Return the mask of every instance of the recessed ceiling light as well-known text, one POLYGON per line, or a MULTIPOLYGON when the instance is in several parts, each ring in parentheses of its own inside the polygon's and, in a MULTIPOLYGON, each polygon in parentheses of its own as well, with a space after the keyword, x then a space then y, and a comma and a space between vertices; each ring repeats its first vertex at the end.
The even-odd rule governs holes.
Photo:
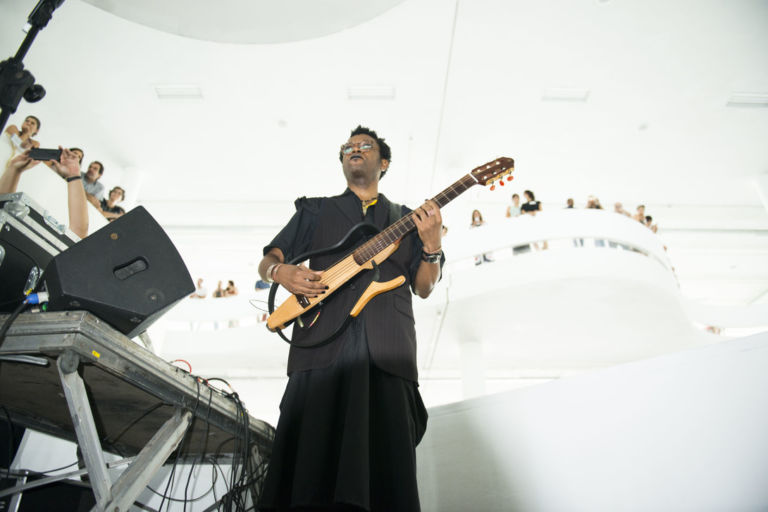
POLYGON ((163 100, 167 100, 182 99, 186 100, 193 99, 203 99, 201 88, 195 85, 156 85, 154 88, 158 99, 163 100))
POLYGON ((768 93, 735 92, 731 94, 726 105, 732 107, 768 107, 768 93))
POLYGON ((580 102, 587 102, 590 92, 588 89, 572 88, 548 88, 543 91, 542 98, 543 101, 557 101, 580 102))
POLYGON ((395 97, 395 87, 391 85, 357 85, 357 86, 348 86, 348 99, 353 100, 368 100, 372 99, 377 100, 393 100, 395 97))

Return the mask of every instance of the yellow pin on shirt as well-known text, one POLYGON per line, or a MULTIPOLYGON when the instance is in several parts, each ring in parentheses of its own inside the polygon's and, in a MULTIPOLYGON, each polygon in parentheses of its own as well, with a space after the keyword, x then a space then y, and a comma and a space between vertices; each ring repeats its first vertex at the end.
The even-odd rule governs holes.
POLYGON ((378 199, 379 198, 374 198, 374 199, 367 201, 363 201, 362 204, 362 211, 364 216, 367 212, 367 209, 371 206, 375 205, 377 203, 378 199))

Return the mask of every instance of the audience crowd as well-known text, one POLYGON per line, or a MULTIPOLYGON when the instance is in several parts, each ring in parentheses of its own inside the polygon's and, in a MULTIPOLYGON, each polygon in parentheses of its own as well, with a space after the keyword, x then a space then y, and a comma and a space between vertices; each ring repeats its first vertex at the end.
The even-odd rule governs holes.
MULTIPOLYGON (((542 211, 541 203, 535 199, 534 193, 529 190, 524 191, 525 203, 521 205, 519 195, 515 193, 512 196, 512 204, 506 208, 506 217, 516 217, 522 214, 527 214, 534 215, 538 212, 542 211)), ((637 211, 634 215, 624 209, 621 202, 614 203, 614 212, 631 218, 641 223, 656 233, 658 229, 651 216, 646 214, 644 205, 637 205, 637 211)), ((586 198, 585 209, 603 209, 599 199, 591 195, 586 198)), ((567 198, 565 209, 575 209, 575 203, 573 198, 567 198)))
MULTIPOLYGON (((118 186, 111 189, 107 198, 104 194, 105 188, 100 181, 104 173, 104 165, 96 160, 90 163, 86 171, 81 169, 85 151, 77 147, 65 149, 60 146, 61 154, 60 159, 43 162, 67 182, 67 192, 70 229, 81 238, 88 236, 88 218, 86 201, 91 203, 105 218, 111 221, 123 215, 126 211, 117 204, 125 200, 125 189, 118 186)), ((15 193, 22 174, 41 162, 30 157, 29 150, 41 147, 40 142, 34 138, 40 133, 41 120, 30 114, 21 124, 21 128, 12 124, 7 127, 2 136, 7 139, 4 145, 10 150, 2 153, 3 172, 0 176, 0 194, 15 193)))
MULTIPOLYGON (((533 191, 526 189, 523 193, 524 202, 521 202, 520 194, 514 193, 511 197, 511 203, 506 208, 505 217, 512 218, 527 215, 534 216, 543 210, 541 202, 537 200, 533 191)), ((646 214, 645 205, 638 205, 635 215, 625 210, 621 202, 615 202, 614 207, 614 212, 636 220, 654 232, 658 232, 658 226, 653 221, 652 216, 646 214)), ((548 247, 547 240, 513 248, 513 253, 518 254, 532 250, 546 250, 548 247)), ((485 224, 482 213, 476 208, 472 213, 470 228, 476 228, 485 224)), ((602 210, 603 207, 597 197, 590 195, 586 200, 584 208, 602 210)), ((474 256, 475 265, 492 262, 489 253, 474 256)), ((565 209, 576 209, 574 198, 567 198, 565 209)), ((573 241, 576 247, 584 245, 584 239, 578 239, 573 241)), ((605 240, 595 240, 596 246, 605 246, 605 240)), ((616 247, 616 243, 609 242, 610 247, 616 247)), ((443 230, 447 231, 445 225, 443 230)))
MULTIPOLYGON (((238 295, 238 290, 233 280, 228 280, 226 288, 222 286, 222 281, 218 281, 217 287, 212 294, 212 298, 219 298, 230 297, 238 295)), ((202 278, 198 278, 195 292, 188 297, 202 299, 207 297, 207 289, 204 284, 204 280, 202 278)))

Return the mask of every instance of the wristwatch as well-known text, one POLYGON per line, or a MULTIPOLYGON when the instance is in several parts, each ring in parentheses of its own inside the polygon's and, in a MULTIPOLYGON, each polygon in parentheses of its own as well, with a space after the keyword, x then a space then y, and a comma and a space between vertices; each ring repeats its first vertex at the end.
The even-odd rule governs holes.
POLYGON ((426 251, 422 250, 421 260, 428 263, 439 263, 443 254, 442 249, 438 249, 438 251, 431 253, 427 253, 426 251))

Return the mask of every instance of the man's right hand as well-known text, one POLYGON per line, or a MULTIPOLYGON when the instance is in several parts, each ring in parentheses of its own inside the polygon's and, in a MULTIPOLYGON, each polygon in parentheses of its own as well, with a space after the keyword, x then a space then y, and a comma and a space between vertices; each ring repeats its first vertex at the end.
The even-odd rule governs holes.
POLYGON ((322 295, 328 288, 326 285, 320 282, 323 272, 311 270, 303 265, 298 266, 294 265, 280 264, 273 273, 273 279, 294 294, 300 294, 312 298, 322 295))
POLYGON ((62 151, 59 161, 51 160, 54 169, 58 174, 64 178, 72 177, 80 175, 79 157, 73 152, 60 146, 59 147, 62 151))

